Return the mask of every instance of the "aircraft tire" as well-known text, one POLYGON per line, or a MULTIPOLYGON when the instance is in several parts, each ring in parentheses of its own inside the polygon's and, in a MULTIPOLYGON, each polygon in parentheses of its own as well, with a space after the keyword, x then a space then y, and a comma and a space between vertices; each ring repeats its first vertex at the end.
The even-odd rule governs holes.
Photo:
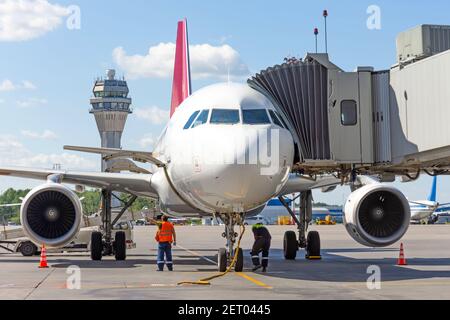
POLYGON ((286 231, 284 237, 283 246, 284 256, 286 260, 295 260, 298 249, 298 244, 295 232, 293 231, 286 231))
POLYGON ((91 259, 95 261, 99 261, 102 259, 103 247, 102 233, 100 232, 92 232, 91 237, 91 259))
POLYGON ((121 231, 117 231, 115 235, 115 240, 114 244, 115 252, 115 257, 117 261, 122 261, 126 260, 126 237, 125 232, 121 231))
POLYGON ((225 248, 220 248, 218 252, 218 268, 219 272, 225 272, 227 269, 227 252, 225 248))

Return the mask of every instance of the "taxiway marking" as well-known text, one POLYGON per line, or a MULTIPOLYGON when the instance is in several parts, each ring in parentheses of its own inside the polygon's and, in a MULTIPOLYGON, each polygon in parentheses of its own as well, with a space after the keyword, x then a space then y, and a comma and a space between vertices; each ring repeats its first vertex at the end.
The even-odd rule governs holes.
POLYGON ((237 275, 257 285, 263 287, 267 289, 272 289, 272 287, 246 274, 241 272, 236 272, 238 273, 234 273, 237 275))

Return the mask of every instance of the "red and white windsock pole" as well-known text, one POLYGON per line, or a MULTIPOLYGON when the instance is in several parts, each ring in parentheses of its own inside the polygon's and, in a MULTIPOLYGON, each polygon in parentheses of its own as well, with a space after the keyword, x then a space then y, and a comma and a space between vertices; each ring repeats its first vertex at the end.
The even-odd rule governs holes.
POLYGON ((178 22, 174 68, 172 95, 170 114, 171 118, 178 107, 191 93, 191 79, 190 70, 189 47, 187 24, 187 20, 185 19, 178 22))

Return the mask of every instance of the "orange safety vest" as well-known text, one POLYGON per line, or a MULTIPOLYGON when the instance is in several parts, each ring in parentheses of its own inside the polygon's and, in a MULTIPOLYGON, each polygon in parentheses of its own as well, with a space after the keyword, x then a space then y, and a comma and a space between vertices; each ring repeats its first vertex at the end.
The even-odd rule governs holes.
POLYGON ((173 234, 174 228, 171 222, 163 222, 161 228, 158 232, 156 237, 158 242, 168 242, 172 243, 173 241, 173 234))

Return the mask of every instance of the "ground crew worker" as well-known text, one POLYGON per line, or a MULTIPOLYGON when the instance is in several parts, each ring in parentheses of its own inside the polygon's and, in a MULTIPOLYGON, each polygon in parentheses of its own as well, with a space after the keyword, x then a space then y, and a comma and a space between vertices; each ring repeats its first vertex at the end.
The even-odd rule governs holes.
POLYGON ((251 253, 252 261, 254 265, 253 271, 256 271, 261 268, 263 272, 266 272, 267 270, 269 256, 269 252, 271 243, 271 236, 267 228, 263 226, 263 224, 259 223, 254 225, 252 229, 254 235, 255 241, 251 253), (259 255, 262 251, 262 261, 261 263, 259 255))
POLYGON ((158 230, 155 239, 158 243, 158 254, 157 261, 158 271, 163 271, 165 263, 169 271, 173 271, 172 250, 172 243, 175 247, 176 243, 176 235, 175 230, 173 224, 168 221, 168 216, 162 216, 162 222, 158 222, 158 230))

